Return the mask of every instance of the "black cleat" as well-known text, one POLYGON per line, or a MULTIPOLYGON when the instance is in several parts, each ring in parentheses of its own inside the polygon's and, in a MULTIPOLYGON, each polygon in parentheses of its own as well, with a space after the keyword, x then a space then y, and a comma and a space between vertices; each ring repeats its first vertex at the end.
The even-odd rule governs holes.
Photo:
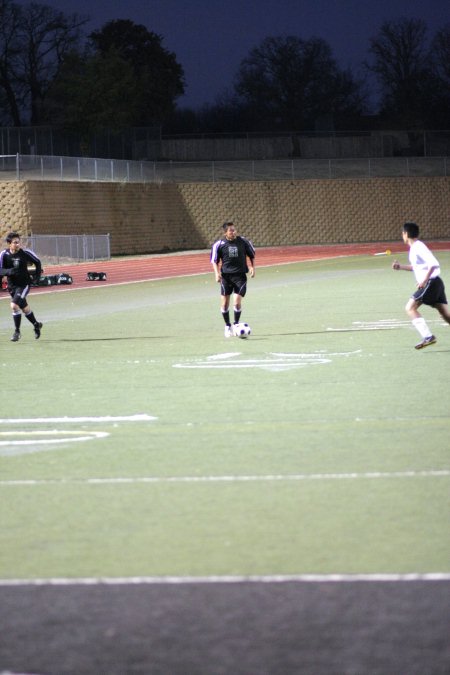
POLYGON ((11 341, 16 342, 20 340, 21 336, 21 335, 20 331, 16 330, 11 338, 11 341))
POLYGON ((416 345, 415 344, 415 349, 421 349, 436 343, 437 341, 435 336, 431 335, 430 337, 424 338, 424 340, 416 345))
POLYGON ((39 339, 41 334, 41 330, 43 326, 44 325, 40 322, 36 322, 34 325, 35 339, 39 339))

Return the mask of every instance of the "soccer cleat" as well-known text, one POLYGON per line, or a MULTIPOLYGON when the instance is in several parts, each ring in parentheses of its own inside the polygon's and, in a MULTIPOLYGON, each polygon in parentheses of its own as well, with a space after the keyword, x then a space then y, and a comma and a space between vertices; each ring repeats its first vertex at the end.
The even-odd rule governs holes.
POLYGON ((231 326, 227 326, 229 325, 225 326, 224 335, 227 339, 228 338, 233 336, 233 332, 231 326))
POLYGON ((43 326, 44 325, 40 322, 36 322, 34 325, 35 339, 39 339, 41 334, 41 330, 43 326))
POLYGON ((16 330, 10 340, 14 342, 19 341, 20 337, 21 339, 21 335, 20 331, 16 330))
POLYGON ((415 344, 415 349, 421 349, 428 346, 433 344, 437 341, 435 336, 431 334, 431 336, 424 338, 424 340, 416 345, 415 344))

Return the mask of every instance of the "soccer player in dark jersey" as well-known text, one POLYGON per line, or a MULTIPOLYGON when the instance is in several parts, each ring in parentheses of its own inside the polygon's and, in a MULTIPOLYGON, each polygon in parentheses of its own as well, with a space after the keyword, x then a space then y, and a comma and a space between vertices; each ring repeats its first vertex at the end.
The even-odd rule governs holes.
POLYGON ((42 268, 40 259, 30 250, 21 248, 20 234, 12 232, 7 235, 6 240, 8 247, 0 253, 0 276, 7 276, 8 290, 11 297, 11 306, 15 330, 11 340, 16 343, 21 337, 20 328, 21 324, 22 312, 34 327, 35 338, 39 339, 43 324, 37 321, 27 301, 27 297, 32 279, 28 266, 34 266, 33 276, 37 282, 41 276, 42 268))
POLYGON ((237 234, 237 230, 232 222, 227 222, 223 224, 224 236, 213 244, 211 251, 211 262, 213 266, 216 280, 221 286, 221 310, 225 325, 225 337, 230 337, 234 335, 230 319, 230 297, 234 292, 233 313, 234 324, 239 323, 242 310, 242 298, 246 295, 247 285, 247 272, 253 278, 255 274, 255 250, 252 243, 244 237, 237 234))

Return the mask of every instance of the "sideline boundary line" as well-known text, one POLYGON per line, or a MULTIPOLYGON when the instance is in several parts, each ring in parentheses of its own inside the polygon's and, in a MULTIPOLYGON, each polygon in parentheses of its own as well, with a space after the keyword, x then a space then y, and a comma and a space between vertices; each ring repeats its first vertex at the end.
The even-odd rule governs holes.
MULTIPOLYGON (((47 272, 54 273, 65 271, 73 276, 74 286, 34 287, 34 293, 39 294, 80 290, 87 288, 96 288, 170 279, 211 274, 212 270, 209 261, 209 248, 199 251, 185 251, 176 253, 129 256, 122 256, 105 261, 88 262, 63 264, 63 263, 45 265, 47 272), (93 265, 108 273, 108 280, 97 283, 85 281, 84 275, 93 265), (151 274, 147 273, 150 266, 151 274)), ((359 256, 372 256, 377 248, 391 249, 393 254, 405 253, 404 244, 397 242, 369 242, 353 244, 337 244, 330 246, 309 244, 284 246, 258 247, 258 268, 292 264, 302 262, 313 262, 359 256)), ((429 244, 437 250, 450 251, 450 241, 442 240, 430 240, 429 244)), ((9 298, 6 293, 0 300, 9 298)))
POLYGON ((320 480, 341 480, 397 478, 446 477, 450 476, 450 470, 431 470, 412 471, 414 470, 394 472, 337 473, 297 474, 252 475, 192 476, 175 476, 119 477, 75 479, 46 479, 40 480, 34 479, 0 480, 0 486, 31 486, 54 485, 94 485, 117 484, 146 484, 169 483, 220 483, 243 482, 311 481, 320 480))
POLYGON ((323 583, 398 582, 417 582, 450 581, 450 572, 418 573, 413 572, 409 573, 340 574, 257 575, 215 576, 168 576, 116 577, 55 578, 17 579, 0 579, 0 587, 37 586, 72 586, 159 585, 216 584, 239 584, 243 583, 260 584, 301 583, 323 583))
POLYGON ((5 424, 35 424, 58 423, 85 423, 90 422, 94 423, 117 422, 128 422, 151 421, 157 420, 158 418, 144 413, 142 414, 136 414, 125 416, 104 416, 54 417, 28 418, 0 418, 0 425, 5 424))

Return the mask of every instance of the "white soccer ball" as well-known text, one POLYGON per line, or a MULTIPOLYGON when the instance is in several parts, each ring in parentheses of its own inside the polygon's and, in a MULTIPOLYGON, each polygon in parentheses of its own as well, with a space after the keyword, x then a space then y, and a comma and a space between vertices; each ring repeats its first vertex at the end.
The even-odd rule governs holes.
POLYGON ((244 339, 248 338, 251 333, 251 329, 249 325, 246 323, 239 323, 234 326, 234 335, 242 339, 244 339))

